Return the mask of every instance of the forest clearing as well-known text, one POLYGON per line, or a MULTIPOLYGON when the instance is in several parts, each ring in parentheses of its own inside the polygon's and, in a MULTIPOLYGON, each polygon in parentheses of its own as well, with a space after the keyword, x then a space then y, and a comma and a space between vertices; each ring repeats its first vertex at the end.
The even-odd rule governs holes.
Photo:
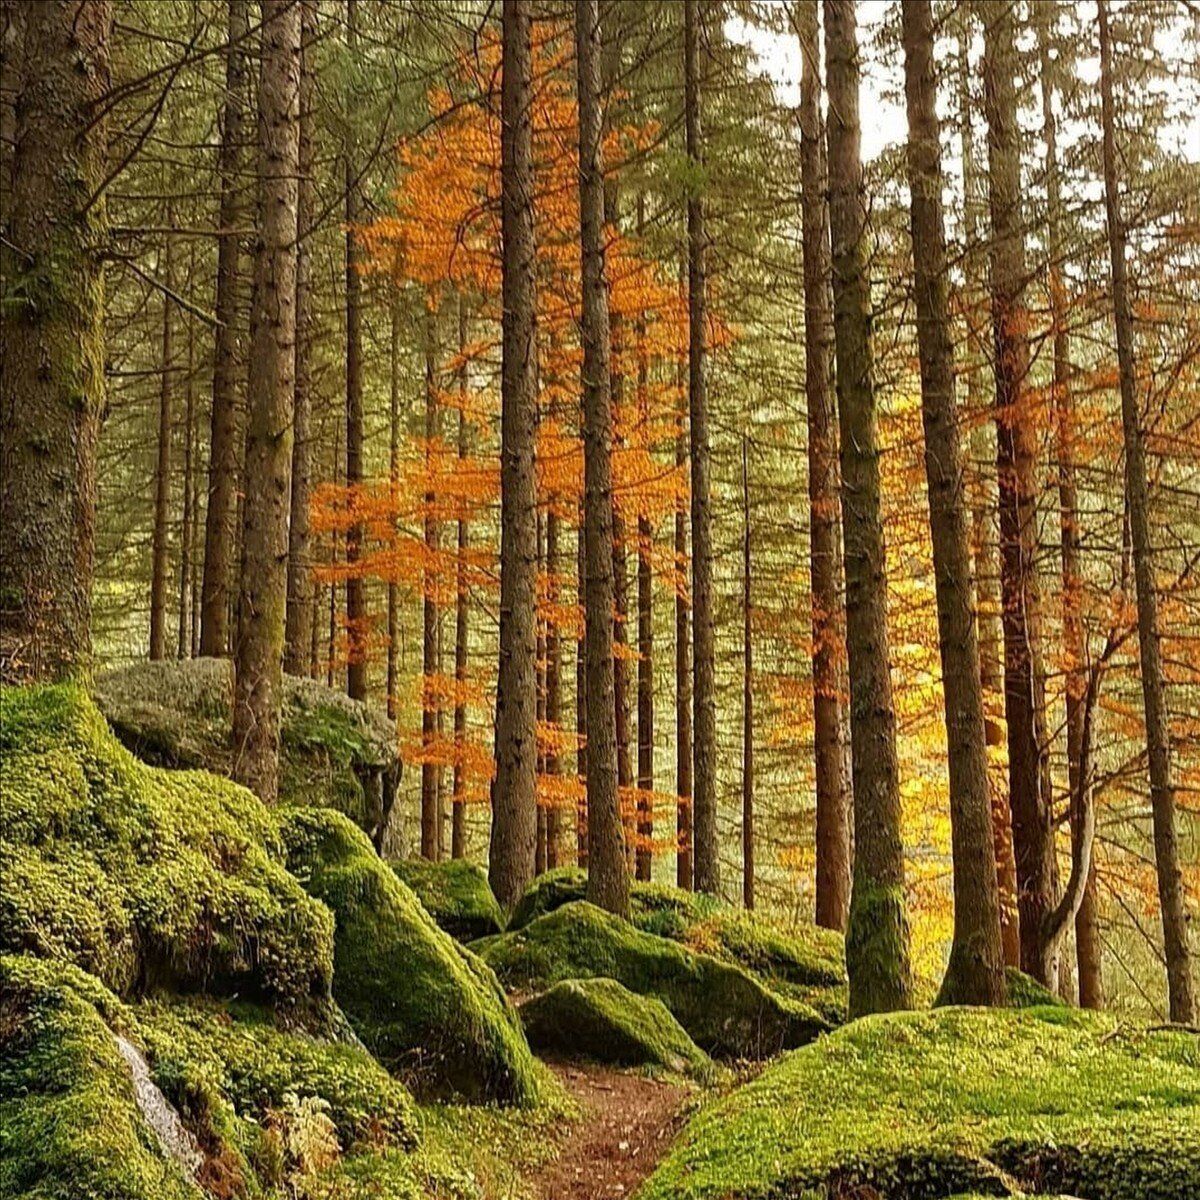
POLYGON ((1200 1032, 1195 915, 1200 908, 1200 7, 1192 0, 0 0, 0 1200, 1200 1200, 1200 1032))

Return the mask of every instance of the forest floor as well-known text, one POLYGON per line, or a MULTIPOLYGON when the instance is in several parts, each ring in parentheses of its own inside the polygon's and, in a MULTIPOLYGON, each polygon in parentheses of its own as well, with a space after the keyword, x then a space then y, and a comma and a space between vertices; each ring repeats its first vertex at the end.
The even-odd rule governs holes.
POLYGON ((630 1195, 651 1172, 668 1149, 683 1120, 691 1090, 684 1085, 657 1080, 641 1073, 600 1066, 554 1063, 549 1064, 581 1108, 581 1117, 559 1147, 559 1153, 529 1180, 531 1194, 541 1200, 609 1200, 630 1195))

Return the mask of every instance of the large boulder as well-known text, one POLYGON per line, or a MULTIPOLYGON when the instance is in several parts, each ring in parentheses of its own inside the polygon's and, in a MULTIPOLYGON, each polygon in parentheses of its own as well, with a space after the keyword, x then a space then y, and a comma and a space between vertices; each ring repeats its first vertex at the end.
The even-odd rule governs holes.
MULTIPOLYGON (((347 814, 381 846, 386 836, 400 770, 394 727, 382 710, 351 699, 343 692, 302 677, 284 676, 281 715, 280 799, 285 803, 329 805, 347 814)), ((199 768, 228 776, 231 766, 233 673, 228 659, 202 658, 192 660, 143 662, 99 675, 93 691, 99 707, 122 742, 140 758, 153 765, 172 768, 199 768)))
POLYGON ((283 817, 289 865, 311 893, 332 909, 336 918, 334 995, 366 1046, 388 1067, 401 1073, 426 1095, 452 1094, 471 1100, 529 1106, 537 1097, 535 1067, 519 1021, 490 968, 438 927, 411 891, 376 853, 362 832, 344 816, 328 809, 293 809, 283 817))
POLYGON ((466 942, 501 932, 504 927, 503 915, 482 868, 463 859, 434 862, 422 859, 392 861, 392 867, 402 881, 409 886, 439 926, 458 940, 466 942))
POLYGON ((576 901, 538 918, 522 929, 486 940, 480 954, 510 989, 541 990, 565 979, 612 977, 634 993, 659 998, 701 1048, 718 1056, 759 1059, 808 1042, 830 1026, 809 1006, 768 989, 761 980, 738 965, 692 951, 674 941, 638 930, 627 922, 588 903, 576 901))
POLYGON ((995 1196, 1061 1194, 1096 1200, 1167 1200, 1200 1195, 1200 1038, 1183 1030, 1139 1029, 1114 1017, 1043 1006, 1024 1010, 943 1009, 865 1017, 770 1066, 755 1081, 706 1106, 692 1121, 639 1196, 643 1200, 718 1200, 810 1196, 868 1196, 894 1200, 973 1194, 995 1196))
POLYGON ((700 1050, 664 1004, 656 998, 636 994, 609 978, 566 979, 520 1005, 520 1013, 530 1044, 538 1051, 570 1059, 582 1059, 627 1066, 653 1066, 703 1079, 711 1077, 714 1070, 711 1060, 700 1050))
POLYGON ((292 1008, 328 997, 333 967, 333 922, 328 909, 308 896, 284 865, 285 853, 273 813, 245 788, 200 771, 164 771, 144 765, 117 741, 94 705, 78 687, 64 685, 0 690, 0 949, 73 962, 123 995, 164 987, 252 996, 292 1008))

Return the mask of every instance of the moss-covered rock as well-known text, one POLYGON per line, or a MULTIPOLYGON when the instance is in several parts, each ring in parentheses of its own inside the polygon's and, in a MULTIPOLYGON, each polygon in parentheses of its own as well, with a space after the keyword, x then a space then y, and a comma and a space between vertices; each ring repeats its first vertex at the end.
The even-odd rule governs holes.
POLYGON ((391 862, 399 878, 412 889, 426 910, 441 928, 460 941, 470 941, 501 932, 504 928, 503 915, 482 868, 463 859, 453 860, 437 863, 422 859, 391 862))
POLYGON ((829 1026, 811 1007, 771 991, 759 979, 738 965, 693 952, 671 940, 642 932, 626 922, 586 902, 573 902, 531 922, 526 928, 487 941, 481 954, 509 988, 541 990, 566 979, 605 977, 615 979, 631 991, 660 999, 701 1048, 718 1056, 759 1058, 808 1042, 829 1026))
POLYGON ((1062 999, 1032 977, 1013 967, 1007 967, 1006 974, 1009 1006, 1015 1008, 1052 1007, 1067 1007, 1062 999))
MULTIPOLYGON (((306 678, 285 675, 281 715, 280 798, 288 804, 325 804, 345 813, 380 843, 384 835, 400 771, 394 727, 382 711, 349 698, 345 693, 306 678)), ((122 742, 147 763, 161 767, 203 769, 226 775, 230 772, 233 678, 229 659, 203 658, 184 661, 143 662, 98 676, 94 688, 95 700, 122 742)))
POLYGON ((333 810, 293 809, 283 817, 290 866, 313 895, 332 908, 337 921, 334 994, 367 1047, 388 1067, 403 1073, 422 1094, 456 1094, 471 1100, 527 1105, 535 1101, 537 1090, 533 1061, 519 1021, 490 968, 436 926, 411 891, 376 853, 358 827, 333 810))
POLYGON ((530 1044, 537 1050, 569 1058, 579 1058, 628 1066, 654 1066, 704 1079, 712 1075, 714 1066, 661 1001, 633 993, 611 978, 565 980, 520 1005, 520 1013, 530 1044))
POLYGON ((760 1198, 866 1195, 899 1200, 955 1195, 1065 1194, 1093 1200, 1168 1200, 1200 1194, 1200 1040, 1190 1033, 1135 1030, 1104 1016, 1050 1007, 1014 1011, 952 1008, 866 1017, 783 1059, 745 1087, 709 1105, 695 1117, 639 1197, 648 1200, 756 1200, 760 1198))
POLYGON ((586 892, 587 873, 580 867, 567 866, 549 870, 538 875, 532 880, 514 907, 507 924, 508 931, 520 930, 536 919, 556 910, 565 904, 584 899, 586 892))
POLYGON ((273 814, 246 789, 204 772, 158 770, 141 763, 115 739, 91 700, 75 686, 60 686, 0 690, 0 948, 74 962, 122 995, 155 987, 240 993, 291 1005, 328 995, 332 973, 333 923, 328 910, 308 896, 283 865, 284 851, 273 814))

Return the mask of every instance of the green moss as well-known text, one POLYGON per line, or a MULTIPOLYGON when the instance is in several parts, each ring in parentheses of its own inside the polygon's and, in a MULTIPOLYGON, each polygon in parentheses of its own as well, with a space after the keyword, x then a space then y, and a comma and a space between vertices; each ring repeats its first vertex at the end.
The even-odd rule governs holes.
POLYGON ((75 969, 22 956, 0 957, 0 1196, 36 1200, 199 1200, 203 1194, 173 1163, 167 1161, 138 1109, 132 1077, 103 1014, 115 1019, 121 1008, 113 994, 75 969))
POLYGON ((158 986, 245 993, 291 1004, 328 994, 332 970, 332 923, 329 912, 309 898, 283 865, 284 852, 273 815, 247 790, 204 772, 156 770, 139 762, 114 738, 96 708, 79 688, 64 685, 0 690, 0 941, 0 948, 73 961, 122 994, 158 986))
POLYGON ((846 956, 854 982, 849 999, 849 1015, 853 1017, 881 1011, 891 1011, 911 1007, 913 1003, 907 920, 902 888, 864 884, 856 879, 852 894, 846 940, 846 956))
POLYGON ((365 1044, 387 1066, 403 1073, 424 1094, 455 1094, 471 1100, 528 1105, 534 1102, 537 1090, 533 1062, 519 1022, 490 969, 436 926, 412 893, 374 851, 364 835, 349 820, 331 810, 295 809, 284 815, 284 831, 291 867, 314 895, 332 908, 337 920, 334 994, 365 1044))
POLYGON ((769 990, 757 977, 734 964, 694 952, 670 940, 648 934, 586 902, 573 902, 537 919, 523 929, 488 942, 481 953, 508 987, 541 989, 566 979, 603 976, 617 980, 631 991, 660 999, 700 1047, 711 1053, 731 1057, 762 1057, 809 1041, 829 1026, 809 1007, 769 990))
POLYGON ((753 1082, 700 1111, 640 1195, 645 1200, 720 1200, 872 1194, 890 1200, 969 1193, 1008 1195, 1022 1187, 1039 1194, 1060 1192, 1093 1200, 1168 1200, 1200 1194, 1200 1039, 1184 1033, 1128 1029, 1109 1017, 1054 1008, 1014 1011, 945 1008, 923 1013, 897 1013, 864 1018, 779 1061, 753 1082))
POLYGON ((521 1005, 520 1013, 531 1045, 537 1050, 571 1058, 581 1058, 630 1066, 653 1066, 703 1079, 711 1077, 714 1069, 710 1059, 699 1049, 661 1000, 633 993, 614 980, 605 978, 565 980, 521 1005))
POLYGON ((421 859, 391 862, 399 878, 414 891, 424 907, 440 927, 460 941, 468 941, 501 932, 504 927, 501 909, 489 885, 485 872, 474 864, 462 859, 436 863, 421 859))
POLYGON ((1015 968, 1009 967, 1005 971, 1007 981, 1009 1006, 1015 1008, 1050 1007, 1066 1007, 1063 1000, 1030 976, 1015 968))
POLYGON ((567 903, 584 899, 586 891, 586 871, 577 867, 562 867, 547 871, 535 877, 519 899, 510 916, 507 927, 509 931, 516 931, 567 903))

